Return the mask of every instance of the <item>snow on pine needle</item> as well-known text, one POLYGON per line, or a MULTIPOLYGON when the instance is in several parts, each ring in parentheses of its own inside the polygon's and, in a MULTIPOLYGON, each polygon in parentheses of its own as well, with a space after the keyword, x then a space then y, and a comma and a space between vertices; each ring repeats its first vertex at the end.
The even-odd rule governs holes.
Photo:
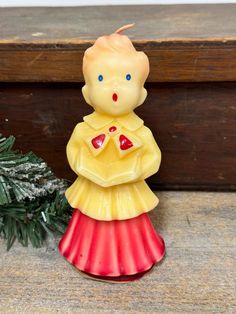
POLYGON ((68 184, 65 180, 59 179, 55 176, 44 160, 31 152, 25 154, 12 150, 15 140, 13 136, 5 138, 0 135, 0 235, 6 239, 8 250, 17 238, 22 245, 27 246, 29 239, 34 247, 39 247, 43 245, 46 235, 52 236, 53 231, 63 233, 69 221, 71 210, 64 196, 64 192, 68 184))

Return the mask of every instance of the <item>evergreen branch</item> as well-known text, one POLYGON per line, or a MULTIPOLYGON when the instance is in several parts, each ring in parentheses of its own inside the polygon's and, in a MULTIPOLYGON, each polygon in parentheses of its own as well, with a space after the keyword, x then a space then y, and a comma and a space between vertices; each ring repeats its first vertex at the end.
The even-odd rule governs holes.
POLYGON ((31 152, 24 155, 12 149, 15 139, 14 137, 4 138, 0 136, 0 235, 6 239, 7 250, 9 250, 16 239, 25 247, 30 241, 33 247, 38 247, 42 246, 46 236, 56 232, 63 233, 70 219, 71 209, 64 196, 64 191, 67 185, 66 181, 58 179, 44 161, 31 152))
POLYGON ((8 137, 7 139, 1 136, 3 135, 0 133, 0 153, 11 150, 14 144, 15 140, 16 139, 12 136, 8 137))

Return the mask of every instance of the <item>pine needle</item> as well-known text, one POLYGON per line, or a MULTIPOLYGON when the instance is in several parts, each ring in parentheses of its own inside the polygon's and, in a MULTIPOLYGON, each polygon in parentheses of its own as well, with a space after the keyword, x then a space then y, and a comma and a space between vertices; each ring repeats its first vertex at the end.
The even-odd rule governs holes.
POLYGON ((29 241, 35 247, 41 247, 47 235, 52 236, 53 232, 63 233, 71 217, 71 209, 64 196, 64 192, 67 186, 66 180, 58 179, 47 165, 45 161, 31 152, 27 154, 21 154, 20 152, 12 150, 15 140, 13 136, 4 139, 0 133, 0 236, 6 240, 7 251, 11 248, 16 239, 24 246, 28 246, 29 241))

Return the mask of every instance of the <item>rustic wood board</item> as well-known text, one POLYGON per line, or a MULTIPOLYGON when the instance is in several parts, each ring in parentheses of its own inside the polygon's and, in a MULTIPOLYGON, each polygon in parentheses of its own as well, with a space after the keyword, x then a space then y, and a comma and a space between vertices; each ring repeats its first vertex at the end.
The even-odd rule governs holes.
POLYGON ((151 71, 148 80, 152 82, 195 81, 229 81, 236 80, 236 37, 235 33, 236 23, 236 4, 194 4, 190 5, 177 5, 113 6, 62 8, 0 8, 0 81, 21 81, 26 82, 45 81, 56 82, 60 81, 79 82, 83 81, 81 68, 83 53, 94 41, 99 36, 112 33, 121 26, 132 22, 136 24, 134 28, 127 31, 127 35, 132 39, 137 49, 145 51, 150 59, 151 71))
MULTIPOLYGON (((236 82, 220 82, 218 83, 209 83, 147 84, 148 96, 144 104, 136 111, 153 133, 156 140, 162 151, 162 164, 159 172, 147 181, 155 188, 170 189, 205 189, 236 190, 236 129, 235 125, 236 117, 236 82)), ((76 177, 69 168, 65 152, 65 147, 76 124, 82 121, 83 116, 92 112, 91 108, 87 105, 82 97, 81 89, 82 84, 37 84, 19 85, 1 84, 0 91, 0 130, 5 136, 13 134, 17 138, 16 147, 24 152, 33 151, 46 160, 58 176, 72 180, 76 177)))
POLYGON ((164 236, 167 248, 167 256, 159 266, 154 267, 153 271, 138 281, 127 284, 111 284, 92 281, 82 277, 59 255, 55 242, 48 242, 48 246, 41 249, 23 248, 17 244, 7 254, 2 240, 0 248, 0 313, 7 313, 150 313, 236 313, 236 307, 236 207, 236 193, 179 192, 159 192, 160 204, 150 215, 157 230, 164 236))

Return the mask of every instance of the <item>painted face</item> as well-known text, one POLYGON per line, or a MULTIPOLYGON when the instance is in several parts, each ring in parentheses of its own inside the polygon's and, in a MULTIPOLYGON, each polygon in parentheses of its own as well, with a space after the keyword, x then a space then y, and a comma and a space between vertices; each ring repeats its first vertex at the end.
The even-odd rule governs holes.
POLYGON ((82 89, 85 100, 97 111, 103 113, 115 116, 123 115, 129 113, 136 107, 142 104, 146 97, 146 91, 143 87, 144 79, 141 74, 137 60, 131 56, 113 55, 102 55, 98 57, 89 68, 86 74, 86 84, 82 89))

